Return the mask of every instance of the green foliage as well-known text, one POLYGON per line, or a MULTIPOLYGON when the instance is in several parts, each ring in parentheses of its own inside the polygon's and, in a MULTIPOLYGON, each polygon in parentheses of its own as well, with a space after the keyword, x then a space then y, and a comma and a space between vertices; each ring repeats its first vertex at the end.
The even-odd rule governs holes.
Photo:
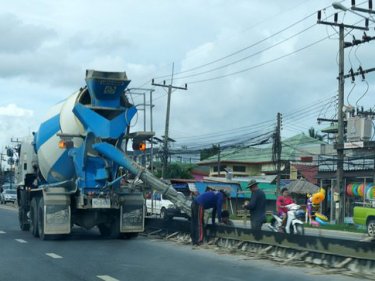
POLYGON ((212 147, 210 148, 205 149, 201 150, 200 157, 200 159, 201 161, 206 159, 219 153, 220 149, 221 148, 217 145, 212 145, 212 147))
MULTIPOLYGON (((181 179, 193 179, 192 172, 193 167, 194 169, 194 165, 190 164, 174 163, 172 163, 168 165, 166 172, 165 178, 172 179, 170 178, 181 179)), ((155 176, 160 177, 161 177, 161 167, 155 172, 155 176)))

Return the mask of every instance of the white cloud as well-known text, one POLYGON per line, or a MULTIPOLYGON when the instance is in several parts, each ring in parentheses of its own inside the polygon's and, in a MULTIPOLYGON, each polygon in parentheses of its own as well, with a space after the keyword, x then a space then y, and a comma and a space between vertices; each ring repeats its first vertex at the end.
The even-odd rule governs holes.
MULTIPOLYGON (((116 0, 106 1, 88 0, 76 1, 70 0, 58 1, 34 0, 4 1, 0 15, 0 30, 3 35, 0 39, 0 85, 4 112, 25 115, 35 123, 29 126, 35 131, 43 113, 50 107, 84 85, 85 69, 90 68, 111 71, 126 71, 132 87, 151 87, 150 79, 166 75, 162 80, 170 80, 171 66, 175 62, 175 72, 184 71, 220 58, 257 42, 315 11, 331 5, 331 1, 324 0, 308 1, 278 1, 218 0, 200 1, 196 0, 156 1, 148 0, 138 1, 116 0), (11 104, 17 105, 21 112, 7 108, 11 104), (88 5, 91 11, 87 15, 88 5)), ((291 29, 234 56, 195 71, 175 76, 175 84, 179 86, 188 83, 188 91, 177 91, 172 94, 171 121, 170 125, 171 137, 189 136, 214 131, 223 131, 275 118, 277 112, 292 112, 323 97, 328 97, 337 86, 337 70, 336 57, 338 44, 337 40, 328 40, 299 53, 261 67, 222 79, 196 84, 190 82, 228 74, 263 63, 293 51, 330 33, 333 29, 318 25, 307 32, 281 45, 232 65, 209 73, 182 79, 177 78, 217 67, 260 51, 315 23, 315 15, 291 29)), ((165 89, 157 88, 154 94, 154 128, 158 136, 164 134, 166 103, 165 89)), ((360 66, 355 54, 360 58, 364 68, 373 68, 372 43, 360 47, 357 52, 346 53, 346 66, 349 71, 349 56, 355 70, 360 66)), ((1 130, 10 132, 15 125, 26 132, 30 131, 23 121, 24 116, 0 115, 1 130)), ((306 128, 316 125, 317 113, 294 121, 299 127, 306 128)), ((361 102, 365 106, 374 105, 373 90, 373 76, 368 73, 367 78, 370 84, 369 92, 361 102)), ((355 103, 366 90, 358 79, 358 84, 349 99, 350 103, 355 103)), ((135 104, 143 103, 141 96, 134 96, 135 104)), ((141 130, 143 114, 139 114, 138 124, 141 130)), ((345 91, 350 92, 351 85, 348 80, 345 91)), ((21 134, 13 131, 14 136, 21 134)))
POLYGON ((32 134, 30 133, 38 127, 37 123, 34 118, 34 114, 33 110, 22 108, 15 104, 9 104, 5 106, 0 106, 0 151, 2 151, 5 146, 10 144, 12 139, 21 139, 32 134))
POLYGON ((27 118, 33 117, 33 111, 31 110, 18 107, 16 104, 9 104, 6 106, 0 106, 0 116, 18 117, 22 117, 27 118))

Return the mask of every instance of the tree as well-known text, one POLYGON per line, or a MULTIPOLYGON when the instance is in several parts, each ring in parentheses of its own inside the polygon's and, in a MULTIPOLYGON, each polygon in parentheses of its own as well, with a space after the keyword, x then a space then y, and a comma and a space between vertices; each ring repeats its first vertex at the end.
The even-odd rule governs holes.
POLYGON ((201 161, 206 159, 219 153, 219 149, 220 151, 219 145, 215 145, 213 144, 211 148, 209 148, 201 150, 200 157, 200 159, 201 161))
MULTIPOLYGON (((192 170, 195 166, 190 164, 174 163, 170 163, 167 168, 165 178, 168 179, 174 178, 177 179, 191 179, 193 178, 192 174, 192 170)), ((156 170, 158 171, 154 174, 158 177, 161 177, 161 170, 156 170)))
POLYGON ((318 131, 316 131, 314 127, 311 127, 308 131, 310 137, 317 139, 321 141, 323 140, 323 136, 318 133, 318 131))

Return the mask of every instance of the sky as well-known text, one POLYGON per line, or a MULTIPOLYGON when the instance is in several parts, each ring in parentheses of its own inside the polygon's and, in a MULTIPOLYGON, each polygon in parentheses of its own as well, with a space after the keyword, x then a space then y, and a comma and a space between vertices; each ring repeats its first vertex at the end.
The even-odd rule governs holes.
MULTIPOLYGON (((10 140, 24 137, 37 130, 48 109, 85 85, 85 70, 125 71, 131 81, 130 88, 153 88, 153 126, 156 136, 164 135, 167 99, 166 88, 151 86, 151 79, 158 83, 170 83, 173 69, 173 85, 182 87, 187 83, 188 90, 177 90, 172 92, 169 136, 177 141, 175 145, 191 147, 219 142, 224 139, 254 137, 274 130, 277 112, 283 113, 282 137, 288 137, 307 130, 312 126, 320 130, 330 123, 317 124, 317 118, 334 118, 337 111, 337 72, 338 37, 336 29, 330 26, 316 24, 316 11, 321 9, 324 20, 332 21, 335 10, 331 7, 332 1, 314 0, 251 0, 141 0, 137 1, 117 0, 100 1, 96 0, 65 1, 31 0, 3 1, 0 13, 0 89, 1 93, 0 110, 0 150, 10 144, 10 140)), ((374 74, 367 74, 365 82, 357 78, 354 84, 348 79, 345 84, 345 105, 362 106, 366 109, 374 107, 374 74)), ((365 69, 374 67, 373 50, 375 44, 371 42, 345 51, 345 72, 352 68, 356 71, 360 65, 365 69)), ((339 13, 339 20, 349 24, 364 25, 360 17, 347 13, 339 13)), ((132 131, 143 130, 143 111, 132 121, 132 131)), ((142 109, 143 96, 133 94, 128 98, 142 109)), ((346 30, 346 40, 351 41, 353 37, 360 38, 363 32, 346 30)), ((147 107, 146 116, 146 130, 150 130, 150 115, 147 107)), ((369 36, 375 36, 372 23, 369 36)), ((350 0, 341 2, 349 8, 350 0)), ((149 105, 149 92, 146 101, 149 105)))

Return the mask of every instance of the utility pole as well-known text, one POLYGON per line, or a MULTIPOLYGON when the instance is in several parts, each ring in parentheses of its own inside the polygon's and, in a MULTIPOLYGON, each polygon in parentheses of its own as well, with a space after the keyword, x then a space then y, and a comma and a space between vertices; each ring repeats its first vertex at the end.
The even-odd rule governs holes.
POLYGON ((187 84, 185 84, 185 87, 181 87, 173 86, 173 82, 174 64, 173 64, 172 68, 172 72, 171 83, 167 86, 165 81, 164 79, 163 84, 160 84, 154 83, 154 79, 152 79, 152 84, 153 86, 157 86, 165 88, 168 88, 167 109, 166 115, 165 130, 163 146, 163 157, 162 174, 162 178, 165 178, 167 169, 168 161, 168 155, 169 155, 168 151, 169 131, 170 108, 172 89, 187 90, 187 84))
POLYGON ((321 11, 318 11, 318 19, 317 23, 327 25, 339 27, 339 64, 338 87, 338 134, 336 143, 337 157, 336 183, 340 196, 340 215, 338 220, 341 225, 344 221, 345 213, 345 200, 344 173, 344 131, 345 129, 344 114, 343 110, 344 106, 344 85, 345 81, 344 68, 344 48, 353 46, 354 42, 347 44, 344 41, 345 33, 344 35, 345 28, 360 30, 368 30, 368 21, 366 21, 366 27, 362 27, 340 23, 338 23, 338 16, 337 12, 334 16, 334 22, 321 21, 321 11))
POLYGON ((275 145, 276 159, 277 181, 277 194, 281 193, 280 192, 281 169, 281 155, 282 151, 281 134, 281 121, 282 117, 281 113, 277 113, 277 123, 275 135, 275 141, 276 147, 275 145))
POLYGON ((344 114, 343 110, 344 104, 344 85, 345 81, 343 75, 344 77, 344 25, 339 25, 339 65, 338 88, 338 127, 337 150, 337 163, 336 180, 338 189, 340 192, 340 207, 341 205, 339 220, 340 224, 344 223, 345 211, 345 195, 346 195, 344 183, 344 146, 344 114))
POLYGON ((218 177, 220 177, 221 173, 220 175, 221 169, 221 162, 220 164, 221 158, 221 151, 220 144, 218 144, 218 162, 217 166, 218 172, 218 177))

